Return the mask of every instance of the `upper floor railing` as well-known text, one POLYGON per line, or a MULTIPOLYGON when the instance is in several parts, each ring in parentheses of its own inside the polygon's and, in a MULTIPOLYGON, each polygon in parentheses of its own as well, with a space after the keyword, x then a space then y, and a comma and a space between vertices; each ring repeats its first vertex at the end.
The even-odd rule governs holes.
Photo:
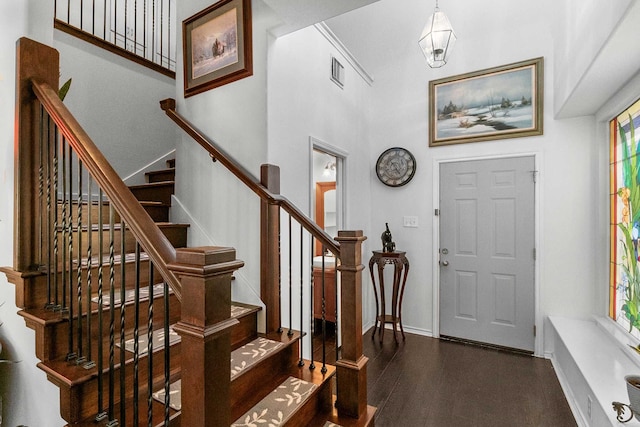
POLYGON ((175 79, 176 31, 176 13, 174 0, 55 0, 54 27, 60 30, 162 73, 175 79))

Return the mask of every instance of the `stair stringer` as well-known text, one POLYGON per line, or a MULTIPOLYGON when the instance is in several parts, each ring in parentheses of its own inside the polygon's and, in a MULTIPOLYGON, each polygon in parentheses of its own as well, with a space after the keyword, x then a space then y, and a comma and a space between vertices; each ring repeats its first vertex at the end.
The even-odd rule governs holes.
POLYGON ((176 149, 174 148, 165 154, 146 165, 134 172, 130 174, 122 179, 128 186, 142 184, 146 183, 146 178, 145 174, 148 172, 151 172, 158 169, 163 169, 166 161, 170 159, 175 158, 176 149))

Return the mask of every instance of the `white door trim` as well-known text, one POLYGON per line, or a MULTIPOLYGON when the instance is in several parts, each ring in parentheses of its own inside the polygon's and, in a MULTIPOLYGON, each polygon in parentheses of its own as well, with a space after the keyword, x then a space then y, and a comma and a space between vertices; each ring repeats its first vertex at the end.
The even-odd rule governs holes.
POLYGON ((309 216, 312 217, 315 208, 314 201, 315 188, 313 188, 313 150, 316 149, 336 157, 337 167, 336 182, 340 184, 337 188, 337 210, 342 213, 337 217, 337 221, 338 230, 342 230, 345 224, 347 217, 347 207, 346 200, 347 188, 346 175, 348 152, 340 148, 325 142, 310 135, 309 140, 309 186, 310 190, 309 197, 309 216))
MULTIPOLYGON (((543 184, 544 176, 542 172, 543 158, 542 153, 533 152, 501 154, 471 157, 467 156, 434 158, 432 166, 433 180, 433 209, 439 209, 440 191, 440 165, 446 163, 475 160, 484 160, 520 157, 533 157, 537 172, 537 182, 534 188, 534 241, 537 254, 534 264, 534 310, 536 333, 534 355, 540 357, 544 357, 544 333, 543 329, 544 321, 540 302, 542 301, 540 281, 541 275, 541 268, 544 252, 542 248, 541 231, 542 226, 541 215, 541 208, 542 202, 540 189, 543 184)), ((440 278, 439 257, 440 238, 439 231, 439 217, 432 211, 433 219, 432 228, 434 237, 432 243, 432 274, 433 292, 432 303, 433 307, 432 332, 434 338, 440 337, 439 304, 440 278)))

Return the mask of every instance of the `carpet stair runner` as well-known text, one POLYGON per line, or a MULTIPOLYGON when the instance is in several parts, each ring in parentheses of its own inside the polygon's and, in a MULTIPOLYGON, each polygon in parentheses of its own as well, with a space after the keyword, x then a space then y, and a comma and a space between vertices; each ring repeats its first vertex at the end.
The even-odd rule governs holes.
MULTIPOLYGON (((300 368, 297 363, 298 354, 296 343, 300 336, 297 332, 291 338, 285 332, 278 337, 276 333, 269 337, 261 336, 232 351, 231 360, 232 399, 235 403, 235 413, 242 413, 231 426, 276 426, 309 424, 319 412, 330 413, 332 398, 330 381, 335 372, 334 366, 327 366, 327 371, 323 375, 320 365, 310 371, 308 361, 300 368), (254 404, 248 410, 241 407, 252 403, 252 398, 260 400, 254 404), (246 375, 252 371, 254 375, 246 375)), ((178 412, 181 408, 181 383, 179 379, 169 386, 169 406, 178 412)), ((153 393, 153 398, 160 402, 165 402, 165 389, 153 393)), ((323 420, 321 424, 311 424, 325 427, 340 426, 323 420)))

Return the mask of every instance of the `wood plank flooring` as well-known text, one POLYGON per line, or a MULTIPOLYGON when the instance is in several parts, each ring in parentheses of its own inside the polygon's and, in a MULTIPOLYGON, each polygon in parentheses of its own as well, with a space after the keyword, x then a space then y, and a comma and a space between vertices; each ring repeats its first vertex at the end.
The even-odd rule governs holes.
MULTIPOLYGON (((386 330, 383 344, 379 342, 378 335, 372 341, 370 329, 363 338, 364 353, 369 359, 368 368, 368 403, 377 407, 376 427, 417 427, 422 426, 445 427, 453 426, 498 427, 506 426, 533 427, 573 427, 577 425, 562 391, 550 361, 538 358, 464 344, 439 340, 407 333, 404 343, 399 335, 399 345, 395 344, 392 331, 386 330)), ((328 361, 336 355, 330 341, 327 352, 328 361)), ((314 354, 319 355, 320 346, 316 345, 314 354)))

